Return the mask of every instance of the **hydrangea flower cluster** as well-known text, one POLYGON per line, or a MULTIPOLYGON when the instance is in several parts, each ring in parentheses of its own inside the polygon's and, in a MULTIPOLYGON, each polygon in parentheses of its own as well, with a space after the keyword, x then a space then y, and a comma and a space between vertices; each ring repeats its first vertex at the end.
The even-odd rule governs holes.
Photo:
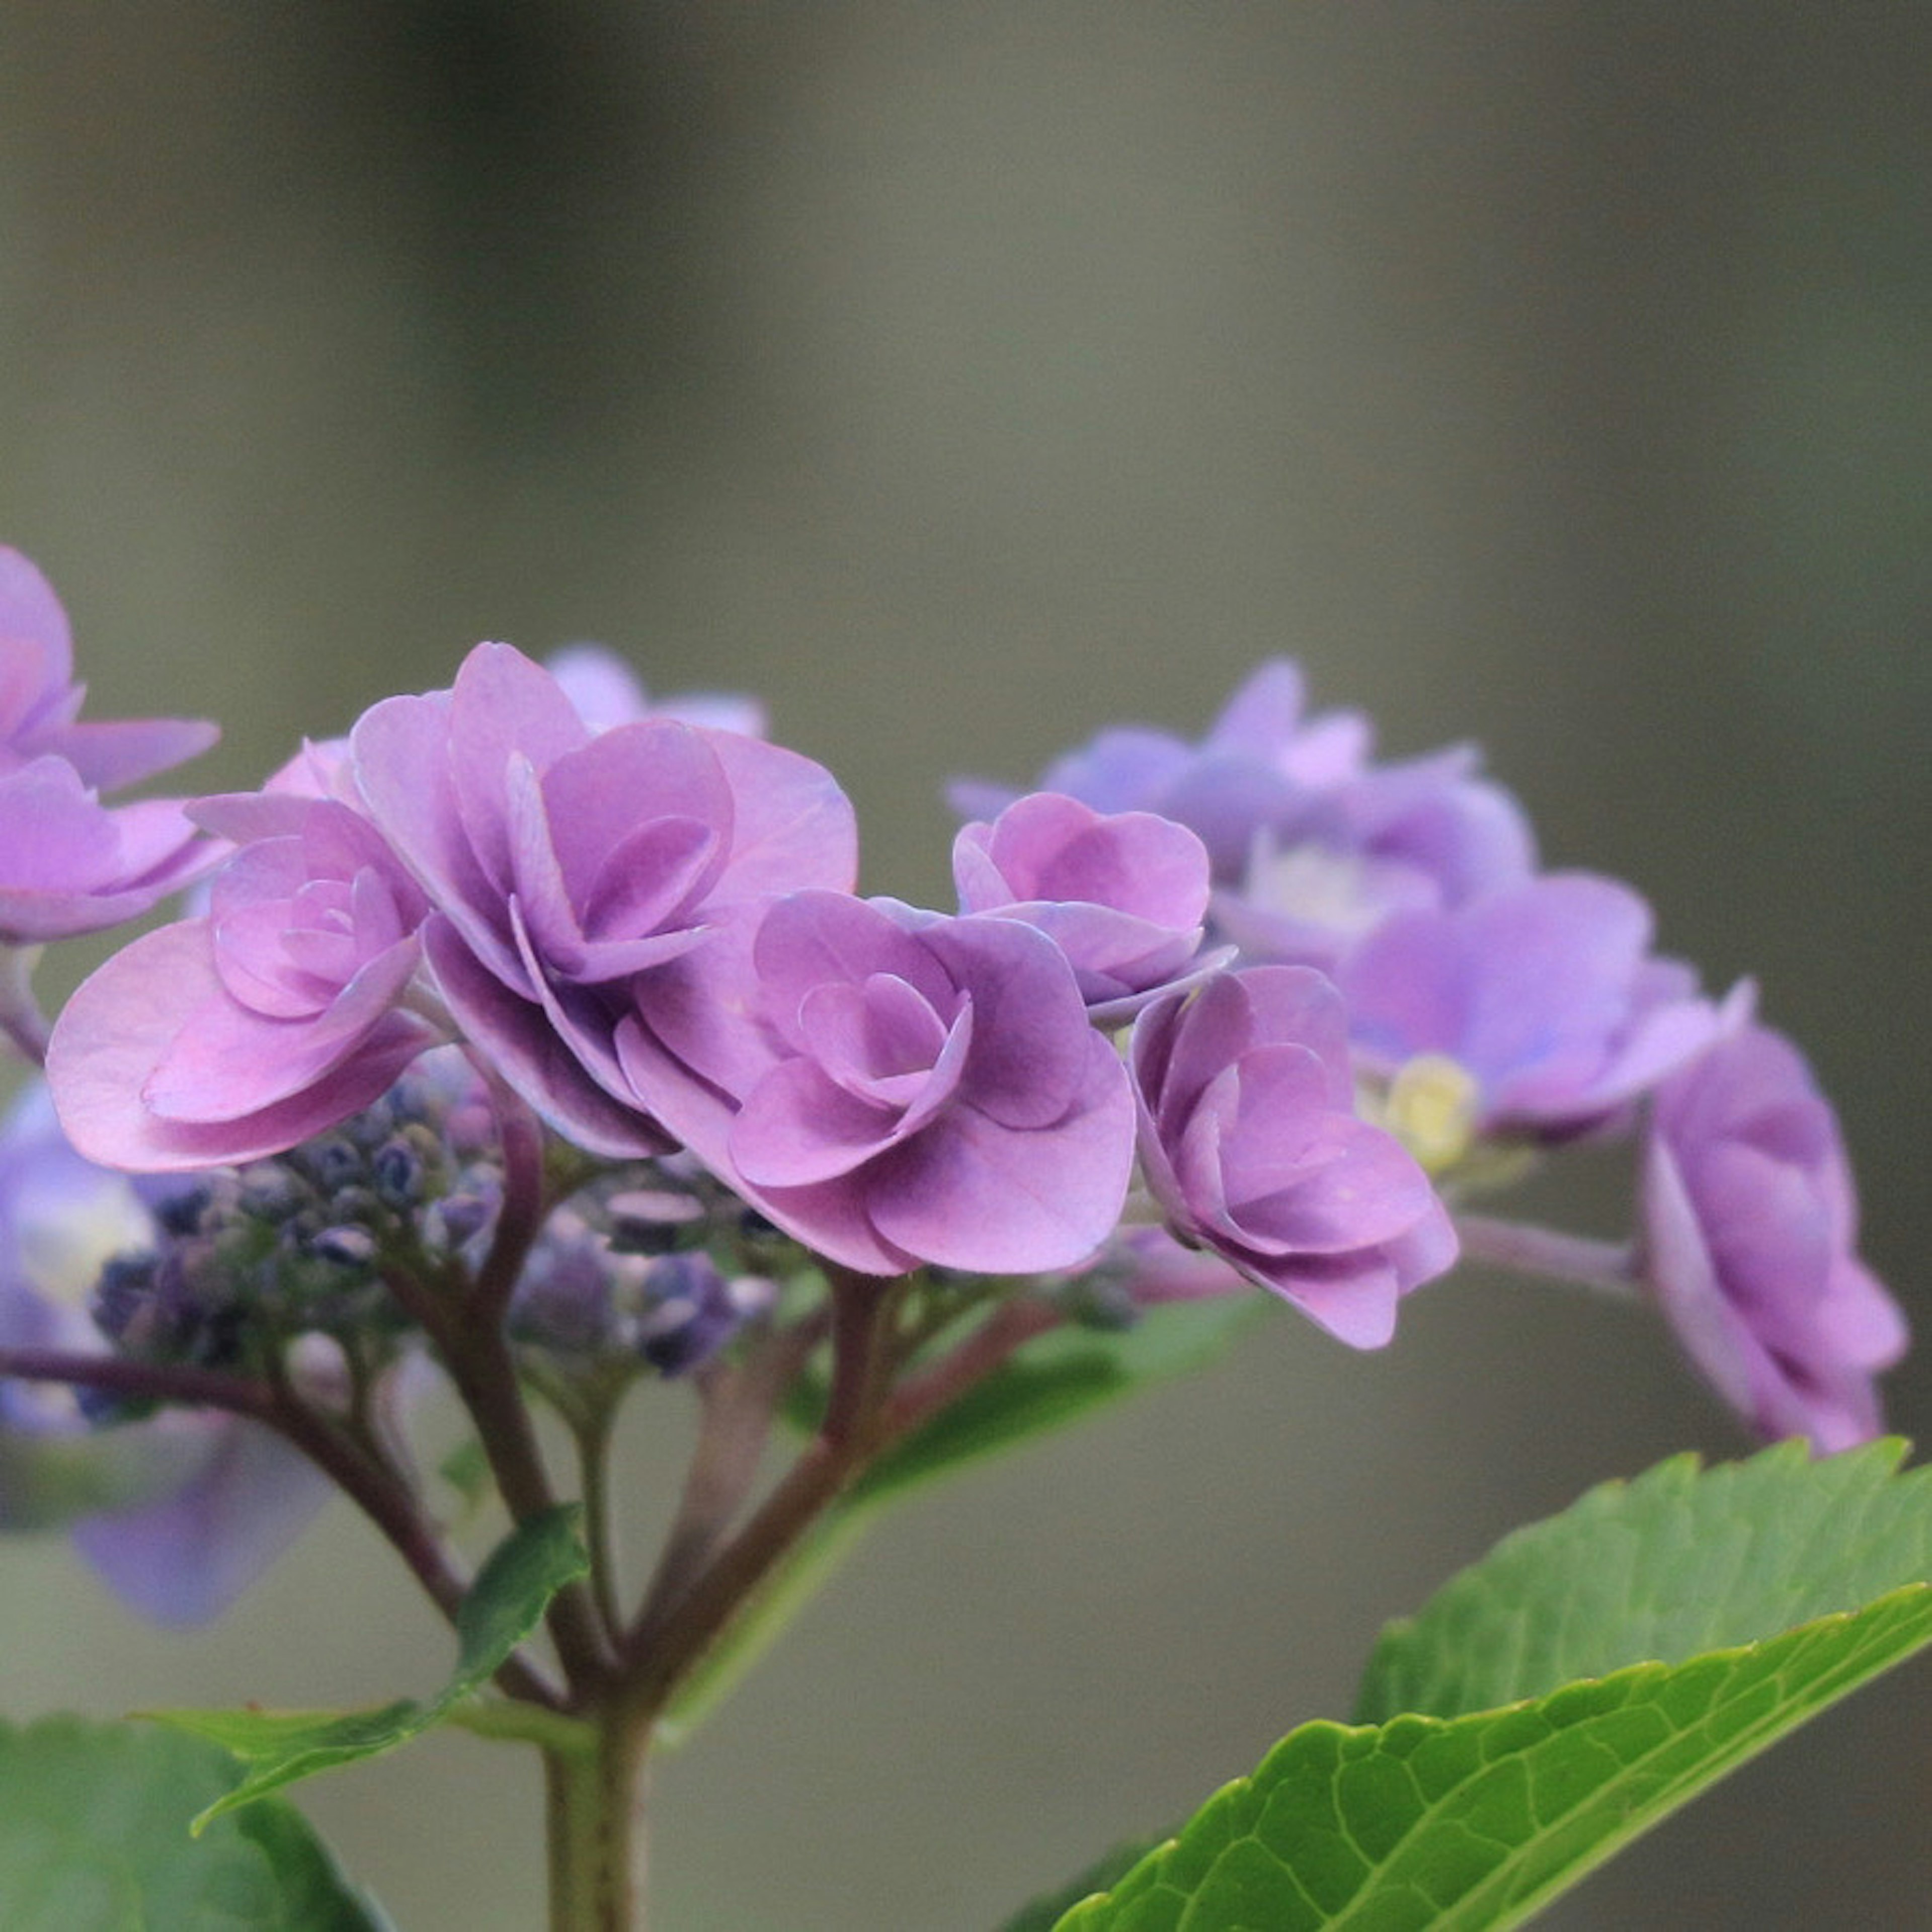
MULTIPOLYGON (((505 644, 478 645, 446 690, 386 699, 249 793, 106 810, 90 788, 148 773, 205 741, 195 725, 80 726, 64 620, 38 572, 5 552, 0 576, 0 936, 16 947, 123 916, 208 873, 193 914, 134 940, 76 992, 51 1033, 45 1072, 66 1143, 34 1142, 82 1198, 120 1203, 79 1296, 49 1299, 21 1210, 0 1217, 0 1520, 39 1520, 20 1444, 96 1441, 108 1471, 139 1430, 175 1429, 142 1390, 209 1402, 173 1492, 157 1457, 127 1496, 112 1474, 77 1482, 78 1508, 181 1509, 211 1459, 266 1421, 382 1502, 398 1470, 381 1413, 417 1358, 436 1360, 480 1414, 497 1348, 586 1428, 646 1370, 716 1388, 805 1356, 888 1283, 922 1283, 933 1327, 971 1313, 988 1364, 1049 1325, 1256 1285, 1355 1348, 1389 1342, 1402 1298, 1471 1252, 1648 1292, 1697 1366, 1754 1427, 1839 1447, 1878 1427, 1874 1378, 1905 1346, 1896 1306, 1855 1256, 1852 1192, 1835 1122, 1794 1048, 1756 1024, 1748 988, 1714 1000, 1684 964, 1656 954, 1645 902, 1612 880, 1540 869, 1526 814, 1466 749, 1378 764, 1360 716, 1304 716, 1297 669, 1264 665, 1197 744, 1148 729, 1112 730, 1052 764, 1034 790, 962 784, 953 910, 859 896, 854 812, 822 766, 765 740, 756 708, 728 698, 653 704, 614 660, 579 650, 548 670, 505 644), (1472 1214, 1470 1200, 1582 1136, 1643 1138, 1640 1229, 1626 1245, 1590 1246, 1472 1214), (63 1349, 81 1394, 44 1389, 63 1349)), ((284 1480, 261 1457, 222 1492, 233 1508, 284 1480)), ((536 1492, 515 1460, 498 1473, 513 1504, 536 1492)))

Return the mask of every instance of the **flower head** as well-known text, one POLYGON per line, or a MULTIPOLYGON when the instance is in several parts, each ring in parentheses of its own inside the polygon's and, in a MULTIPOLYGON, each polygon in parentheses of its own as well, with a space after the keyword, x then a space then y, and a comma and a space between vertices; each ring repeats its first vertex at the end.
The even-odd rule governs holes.
POLYGON ((196 809, 205 824, 244 842, 214 882, 207 914, 149 933, 115 956, 79 988, 57 1021, 48 1055, 49 1074, 68 1132, 88 1159, 152 1172, 188 1169, 278 1153, 338 1122, 376 1100, 410 1060, 440 1036, 436 1026, 400 1004, 416 970, 426 901, 370 822, 340 802, 284 792, 202 801, 196 809))
POLYGON ((1847 1447, 1876 1435, 1882 1422, 1874 1377, 1903 1354, 1909 1336, 1898 1306, 1856 1256, 1856 1198, 1836 1118, 1802 1055, 1783 1035, 1754 1023, 1721 1041, 1663 1084, 1654 1099, 1641 1186, 1646 1269, 1652 1290, 1692 1360, 1733 1408, 1766 1438, 1804 1434, 1821 1454, 1847 1447))
POLYGON ((861 1272, 893 1275, 923 1262, 982 1271, 1032 1272, 1069 1267, 1088 1257, 1115 1226, 1132 1155, 1132 1106, 1118 1055, 1091 1025, 1071 968, 1054 943, 1025 923, 997 916, 949 918, 836 893, 809 891, 777 901, 733 940, 684 960, 664 990, 646 987, 618 1035, 620 1052, 639 1092, 713 1172, 818 1252, 861 1272))
POLYGON ((1341 1002, 1328 980, 1307 968, 1262 967, 1217 976, 1194 995, 1171 994, 1147 1009, 1134 1025, 1130 1062, 1140 1103, 1142 1167, 1150 1189, 1181 1239, 1213 1250, 1353 1346, 1376 1347, 1390 1339, 1399 1297, 1451 1264, 1456 1246, 1446 1214, 1419 1166, 1390 1135, 1355 1118, 1341 1002))
POLYGON ((991 823, 969 824, 956 838, 952 863, 964 914, 994 913, 1035 926, 1052 938, 1067 958, 1096 1024, 1117 1024, 1196 964, 1209 890, 1207 855, 1197 836, 1172 821, 1144 812, 1103 814, 1070 797, 1042 792, 1016 801, 991 823))
POLYGON ((810 885, 849 888, 856 866, 851 808, 829 774, 808 759, 748 736, 651 716, 593 731, 554 677, 506 645, 484 644, 471 652, 450 692, 386 700, 364 716, 352 735, 356 779, 373 817, 433 904, 423 942, 442 995, 465 1030, 551 1124, 586 1149, 618 1156, 664 1151, 664 1136, 639 1109, 617 1062, 611 1034, 635 981, 700 944, 721 914, 772 892, 810 885))

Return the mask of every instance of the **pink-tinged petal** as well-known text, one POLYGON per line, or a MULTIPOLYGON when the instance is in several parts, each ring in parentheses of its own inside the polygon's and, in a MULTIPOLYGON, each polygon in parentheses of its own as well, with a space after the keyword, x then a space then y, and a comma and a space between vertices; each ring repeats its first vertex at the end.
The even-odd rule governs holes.
MULTIPOLYGON (((11 547, 0 546, 0 643, 30 645, 35 671, 32 694, 60 689, 72 682, 73 664, 70 628, 64 610, 46 578, 30 560, 11 547)), ((0 715, 0 729, 8 728, 18 720, 9 708, 0 715)), ((22 704, 20 711, 22 716, 30 706, 22 704)))
POLYGON ((766 1216, 822 1257, 861 1274, 890 1277, 904 1274, 920 1265, 922 1257, 894 1244, 874 1224, 868 1211, 862 1181, 858 1177, 846 1177, 812 1186, 754 1191, 751 1196, 766 1216))
POLYGON ((1031 1272, 1075 1266, 1090 1256, 1117 1226, 1132 1161, 1133 1102, 1120 1060, 1107 1042, 1089 1030, 1085 1037, 1085 1067, 1067 1116, 1052 1130, 1015 1132, 968 1106, 952 1107, 860 1176, 872 1221, 886 1240, 937 1264, 984 1272, 1031 1272))
POLYGON ((429 920, 422 934, 424 957, 446 1006, 466 1036, 475 1043, 520 1096, 564 1138, 593 1154, 617 1160, 653 1156, 668 1151, 670 1142, 654 1120, 638 1109, 620 1104, 594 1082, 540 1006, 516 995, 478 961, 442 914, 429 920))
POLYGON ((507 644, 487 643, 476 646, 464 660, 451 692, 446 764, 472 848, 484 874, 500 892, 510 890, 511 870, 502 792, 506 772, 513 755, 526 758, 539 774, 590 740, 590 734, 553 677, 520 652, 507 644))
POLYGON ((167 1499, 130 1510, 92 1516, 75 1526, 74 1539, 81 1552, 112 1588, 141 1614, 165 1626, 186 1626, 208 1622, 224 1611, 295 1540, 334 1492, 332 1482, 278 1436, 253 1424, 226 1419, 209 1424, 196 1417, 188 1425, 207 1429, 214 1438, 208 1460, 192 1480, 167 1499))
POLYGON ((85 892, 110 884, 120 870, 120 841, 113 814, 97 802, 66 761, 49 757, 36 759, 0 778, 0 875, 9 887, 19 891, 85 892))
POLYGON ((314 800, 292 793, 254 793, 206 795, 189 801, 184 808, 191 820, 210 832, 244 846, 287 838, 298 838, 304 829, 314 800))
POLYGON ((811 1185, 848 1174, 896 1142, 902 1125, 899 1110, 862 1100, 832 1082, 815 1063, 801 1058, 782 1062, 747 1096, 729 1131, 728 1150, 732 1172, 754 1190, 811 1185))
POLYGON ((664 817, 640 826, 614 846, 599 867, 583 904, 586 927, 601 943, 636 944, 639 937, 659 934, 666 926, 691 922, 706 888, 722 863, 723 848, 718 832, 698 819, 664 817))
POLYGON ((1365 1351, 1384 1347, 1394 1338, 1402 1286, 1395 1268, 1382 1252, 1371 1249, 1335 1258, 1329 1268, 1306 1262, 1291 1263, 1278 1274, 1256 1270, 1254 1279, 1282 1296, 1344 1345, 1365 1351))
POLYGON ((844 980, 860 984, 877 972, 892 974, 915 986, 936 1008, 950 1010, 958 988, 934 955, 884 910, 868 902, 830 891, 807 891, 775 902, 763 914, 752 945, 752 962, 759 978, 761 1010, 789 1045, 808 1052, 812 1042, 800 1024, 800 1012, 806 996, 823 983, 844 980))
POLYGON ((617 728, 592 740, 542 772, 543 796, 562 872, 573 900, 584 908, 596 897, 616 893, 640 904, 660 891, 655 884, 608 876, 610 856, 654 820, 667 818, 694 821, 712 832, 716 846, 706 867, 683 878, 667 898, 667 910, 708 890, 724 866, 736 808, 724 770, 704 734, 670 721, 654 720, 617 728))
POLYGON ((310 1088, 258 1113, 214 1123, 166 1121, 142 1104, 141 1090, 187 1018, 220 992, 205 921, 186 921, 145 935, 117 953, 76 990, 57 1020, 48 1054, 47 1074, 64 1131, 77 1153, 101 1166, 160 1173, 240 1162, 285 1150, 369 1105, 392 1084, 404 1066, 439 1037, 425 1022, 400 1012, 385 1015, 352 1054, 310 1088))
POLYGON ((139 782, 199 755, 214 745, 220 736, 219 726, 209 721, 178 719, 75 722, 51 735, 46 747, 70 761, 86 784, 109 791, 139 782))
MULTIPOLYGON (((508 826, 508 900, 514 904, 536 957, 566 974, 574 974, 582 964, 584 935, 554 848, 541 780, 529 758, 517 753, 510 758, 503 774, 504 810, 508 826)), ((542 968, 532 968, 533 978, 542 978, 542 968)))
POLYGON ((814 889, 850 893, 856 882, 858 859, 856 821, 851 804, 826 768, 800 754, 731 730, 705 734, 728 779, 735 803, 730 859, 716 894, 720 903, 735 903, 769 895, 814 889))
POLYGON ((207 1125, 264 1112, 312 1087, 351 1055, 395 1006, 416 970, 419 949, 412 937, 366 963, 332 1004, 310 1019, 288 1020, 266 1018, 238 1004, 223 989, 184 1016, 178 1033, 161 1049, 140 1094, 147 1111, 172 1124, 207 1125))

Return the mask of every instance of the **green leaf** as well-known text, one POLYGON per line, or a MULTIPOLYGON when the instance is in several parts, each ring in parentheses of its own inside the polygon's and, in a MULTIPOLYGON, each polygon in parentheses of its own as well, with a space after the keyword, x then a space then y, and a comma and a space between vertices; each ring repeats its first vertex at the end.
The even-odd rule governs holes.
POLYGON ((1495 1706, 1646 1659, 1678 1663, 1702 1652, 1756 1641, 1832 1612, 1853 1610, 1898 1586, 1932 1579, 1932 1467, 1896 1474, 1907 1445, 1894 1438, 1816 1462, 1796 1442, 1781 1444, 1742 1462, 1700 1469, 1695 1457, 1676 1457, 1631 1482, 1603 1484, 1561 1514, 1516 1532, 1438 1592, 1418 1616, 1387 1628, 1369 1663, 1354 1715, 1375 1722, 1406 1711, 1448 1716, 1495 1706))
POLYGON ((1116 1882, 1164 1840, 1139 1840, 1121 1845, 1106 1854, 1076 1879, 1030 1902, 1000 1928, 1000 1932, 1053 1932, 1070 1908, 1116 1882))
POLYGON ((299 1778, 394 1750, 447 1718, 454 1707, 480 1690, 520 1643, 530 1636, 555 1592, 587 1571, 588 1560, 576 1527, 580 1510, 574 1504, 548 1510, 515 1528, 486 1562, 464 1601, 456 1620, 460 1652, 456 1673, 442 1691, 425 1702, 406 1700, 356 1712, 172 1710, 140 1714, 221 1745, 251 1767, 238 1786, 206 1806, 193 1822, 197 1834, 215 1819, 299 1778))
POLYGON ((196 1840, 186 1829, 191 1815, 233 1784, 238 1768, 226 1754, 198 1740, 171 1733, 55 1718, 20 1729, 0 1722, 0 1924, 12 1932, 150 1932, 150 1928, 194 1928, 196 1932, 384 1932, 388 1923, 378 1908, 349 1885, 307 1822, 284 1800, 269 1799, 242 1819, 224 1820, 196 1840))
POLYGON ((1107 1894, 1076 1906, 1060 1921, 1057 1932, 1492 1932, 1519 1924, 1630 1840, 1820 1708, 1932 1640, 1932 1588, 1914 1585, 1854 1614, 1825 1618, 1763 1642, 1705 1655, 1681 1664, 1642 1664, 1515 1706, 1451 1719, 1405 1715, 1377 1727, 1312 1723, 1290 1734, 1250 1778, 1234 1783, 1107 1894))
POLYGON ((1240 1330, 1262 1317, 1266 1298, 1256 1294, 1223 1296, 1150 1310, 1130 1328, 1114 1330, 1066 1325, 1048 1331, 1025 1346, 1008 1362, 872 1466, 848 1496, 847 1508, 871 1505, 940 1474, 1067 1424, 1090 1411, 1147 1386, 1205 1364, 1222 1353, 1240 1330))
POLYGON ((1796 1444, 1708 1472, 1679 1458, 1628 1484, 1604 1485, 1559 1516, 1517 1532, 1442 1591, 1417 1617, 1386 1631, 1366 1675, 1358 1728, 1316 1722, 1290 1733, 1252 1777, 1234 1783, 1106 1893, 1072 1908, 1058 1932, 1299 1932, 1299 1928, 1487 1932, 1518 1924, 1638 1834, 1832 1702, 1932 1640, 1932 1472, 1895 1474, 1904 1446, 1892 1442, 1815 1462, 1796 1444))

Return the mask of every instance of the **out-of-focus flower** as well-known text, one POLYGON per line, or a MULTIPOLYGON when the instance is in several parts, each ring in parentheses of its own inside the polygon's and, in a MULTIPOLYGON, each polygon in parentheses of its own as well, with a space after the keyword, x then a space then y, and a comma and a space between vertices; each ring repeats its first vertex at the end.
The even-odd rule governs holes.
POLYGON ((98 793, 149 776, 207 748, 217 735, 213 725, 184 719, 79 722, 85 687, 74 682, 70 633, 65 615, 44 577, 20 553, 0 547, 0 943, 28 946, 101 929, 138 915, 202 872, 214 857, 175 802, 154 800, 110 808, 100 802, 98 793))
POLYGON ((890 1276, 925 1262, 977 1271, 1034 1273, 1084 1261, 1114 1228, 1133 1153, 1133 1106, 1118 1056, 1092 1026, 1066 958, 1041 932, 998 916, 949 918, 827 892, 806 892, 774 902, 754 928, 680 962, 664 998, 647 988, 617 1036, 623 1063, 669 1126, 716 1174, 818 1252, 861 1272, 890 1276))
POLYGON ((1172 821, 1142 812, 1105 815, 1062 794, 1036 794, 1015 802, 992 822, 968 824, 956 839, 952 862, 962 914, 994 914, 1034 925, 1052 938, 1067 958, 1096 1024, 1118 1025, 1196 964, 1208 893, 1207 855, 1197 836, 1172 821))
POLYGON ((1619 883, 1582 874, 1552 874, 1450 910, 1411 912, 1391 917, 1346 958, 1337 974, 1356 1050, 1368 1068, 1391 1083, 1393 1124, 1406 1133, 1405 1107, 1415 1102, 1417 1131, 1435 1150, 1431 1165, 1448 1166, 1475 1135, 1508 1132, 1556 1138, 1601 1124, 1705 1047, 1730 1020, 1696 992, 1688 968, 1649 956, 1652 918, 1642 898, 1619 883), (1456 1121, 1435 1119, 1453 1088, 1456 1121))
POLYGON ((1766 1438, 1802 1434, 1822 1454, 1869 1439, 1882 1426, 1874 1376, 1904 1354, 1909 1335, 1898 1306, 1856 1256, 1856 1198, 1835 1115, 1798 1050, 1780 1034, 1754 1023, 1720 1041, 1659 1088, 1652 1106, 1641 1181, 1646 1272, 1652 1290, 1690 1358, 1737 1412, 1766 1438))
POLYGON ((578 1145, 616 1157, 663 1151, 666 1143, 617 1064, 611 1035, 636 981, 704 941, 712 924, 738 908, 774 892, 810 886, 849 890, 856 872, 856 832, 849 804, 830 775, 810 760, 752 737, 652 716, 593 732, 555 679, 507 645, 482 644, 468 656, 451 691, 385 701, 368 712, 352 733, 357 782, 374 818, 434 904, 422 935, 427 956, 450 1010, 530 1103, 578 1145))
MULTIPOLYGON (((1528 879, 1534 867, 1534 840, 1522 809, 1504 790, 1480 775, 1474 751, 1460 746, 1390 766, 1370 763, 1371 726, 1358 712, 1304 717, 1302 674, 1290 660, 1266 662, 1242 686, 1200 742, 1137 727, 1109 730, 1048 766, 1040 788, 1069 795, 1102 812, 1154 812, 1191 828, 1207 848, 1214 884, 1210 936, 1232 941, 1250 963, 1280 961, 1332 968, 1353 944, 1396 910, 1448 906, 1528 879)), ((1012 790, 970 782, 951 788, 956 806, 989 818, 1016 797, 1012 790)))
POLYGON ((70 628, 65 614, 44 574, 19 551, 0 546, 0 766, 8 770, 50 754, 70 764, 83 786, 110 790, 154 775, 207 749, 219 736, 217 727, 206 722, 173 719, 78 722, 86 687, 74 682, 70 628))
POLYGON ((628 663, 602 645, 581 644, 566 647, 548 657, 544 665, 589 728, 598 732, 653 716, 762 739, 767 733, 765 709, 757 698, 740 693, 700 692, 652 698, 628 663))
MULTIPOLYGON (((328 1482, 273 1434, 256 1424, 211 1412, 171 1409, 143 1421, 113 1421, 64 1385, 0 1380, 0 1530, 70 1528, 79 1548, 115 1590, 142 1613, 164 1623, 196 1623, 219 1613, 295 1538, 329 1492, 328 1482)), ((181 1183, 141 1184, 82 1161, 61 1136, 44 1088, 35 1085, 16 1102, 0 1132, 0 1344, 90 1354, 108 1353, 110 1344, 87 1309, 109 1264, 152 1251, 161 1238, 155 1216, 181 1183)))
POLYGON ((1342 1004, 1331 984, 1311 968, 1264 966, 1217 976, 1194 995, 1169 995, 1145 1010, 1135 1024, 1130 1060, 1140 1102, 1142 1166, 1150 1190, 1182 1240, 1212 1250, 1351 1346, 1373 1348, 1391 1338, 1399 1297, 1452 1264, 1456 1243, 1445 1211, 1420 1167, 1392 1136, 1356 1118, 1342 1004))
POLYGON ((67 1132, 88 1159, 156 1172, 249 1160, 288 1149, 374 1102, 413 1058, 442 1036, 435 1024, 400 1005, 417 968, 425 899, 368 820, 335 800, 281 792, 201 801, 196 810, 204 824, 242 844, 213 884, 208 914, 148 934, 112 958, 77 990, 57 1021, 48 1054, 48 1073, 67 1132))

